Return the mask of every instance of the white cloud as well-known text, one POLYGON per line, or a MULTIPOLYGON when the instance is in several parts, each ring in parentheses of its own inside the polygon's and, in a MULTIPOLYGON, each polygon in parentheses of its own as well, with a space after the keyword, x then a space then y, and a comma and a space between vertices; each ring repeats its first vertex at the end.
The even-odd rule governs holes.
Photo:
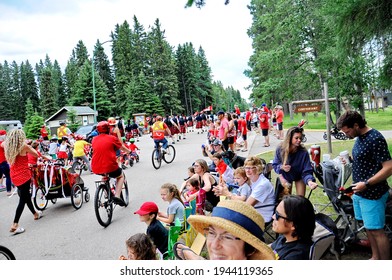
POLYGON ((110 34, 114 29, 116 24, 122 24, 126 19, 132 28, 134 14, 147 31, 158 17, 169 43, 174 47, 191 41, 197 51, 201 45, 205 52, 211 68, 214 80, 220 80, 224 86, 232 86, 241 91, 243 97, 248 98, 249 94, 243 89, 251 82, 242 73, 246 69, 249 57, 252 53, 251 40, 246 33, 251 24, 251 16, 246 6, 251 1, 232 1, 226 7, 223 0, 209 0, 204 8, 198 9, 194 7, 185 9, 184 7, 186 0, 167 1, 157 0, 70 0, 66 1, 30 0, 13 0, 11 7, 0 3, 0 27, 0 59, 20 63, 28 59, 33 65, 48 54, 52 61, 56 60, 64 67, 78 41, 82 40, 91 53, 97 38, 102 42, 110 38, 110 34))

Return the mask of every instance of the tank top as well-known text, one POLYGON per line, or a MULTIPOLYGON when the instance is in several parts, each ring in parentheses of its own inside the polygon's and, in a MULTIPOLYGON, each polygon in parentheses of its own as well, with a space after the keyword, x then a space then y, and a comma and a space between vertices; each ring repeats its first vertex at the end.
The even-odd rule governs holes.
MULTIPOLYGON (((210 202, 214 207, 217 205, 220 200, 220 197, 216 196, 214 192, 213 191, 213 187, 218 185, 216 180, 214 178, 214 182, 215 183, 211 184, 211 188, 210 191, 206 192, 206 200, 210 202)), ((200 188, 201 190, 204 186, 204 181, 203 181, 201 176, 199 176, 200 188)))
POLYGON ((31 179, 31 174, 30 170, 28 166, 28 159, 27 155, 25 156, 18 155, 15 160, 14 164, 10 166, 10 172, 11 180, 15 186, 20 186, 27 182, 27 181, 31 179))

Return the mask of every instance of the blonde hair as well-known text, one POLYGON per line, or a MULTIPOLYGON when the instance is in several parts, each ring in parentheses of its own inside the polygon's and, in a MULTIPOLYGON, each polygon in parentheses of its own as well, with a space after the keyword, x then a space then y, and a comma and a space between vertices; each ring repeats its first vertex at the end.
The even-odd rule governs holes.
POLYGON ((255 166, 258 174, 260 174, 262 173, 264 169, 264 165, 262 161, 259 157, 253 156, 251 156, 247 158, 244 163, 244 167, 249 166, 255 166))
POLYGON ((8 135, 5 141, 4 142, 5 156, 7 160, 7 162, 11 165, 13 165, 17 156, 19 155, 23 148, 25 144, 26 138, 26 136, 23 130, 19 129, 13 129, 8 135))
POLYGON ((166 189, 170 192, 168 193, 173 193, 173 198, 174 198, 178 199, 183 205, 183 202, 181 198, 180 193, 176 185, 171 183, 166 183, 161 186, 161 189, 166 189))

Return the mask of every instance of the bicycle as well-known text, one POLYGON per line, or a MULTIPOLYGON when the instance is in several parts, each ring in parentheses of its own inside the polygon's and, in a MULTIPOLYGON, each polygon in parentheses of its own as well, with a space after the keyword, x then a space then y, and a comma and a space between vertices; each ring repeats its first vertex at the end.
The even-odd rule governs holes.
MULTIPOLYGON (((100 181, 95 181, 96 188, 94 204, 94 208, 96 216, 98 222, 101 226, 106 227, 111 224, 114 209, 117 204, 114 204, 113 197, 115 196, 116 180, 107 176, 107 174, 105 174, 100 181)), ((127 207, 129 203, 129 193, 127 181, 124 173, 123 172, 124 179, 124 183, 122 189, 121 198, 124 202, 124 207, 127 207)))
POLYGON ((5 260, 16 260, 16 259, 13 253, 9 249, 5 247, 0 245, 0 261, 5 260))
POLYGON ((85 161, 81 158, 76 158, 73 163, 72 166, 72 168, 77 174, 78 172, 80 177, 84 169, 86 172, 88 169, 88 167, 85 161))
POLYGON ((153 166, 155 169, 159 169, 161 166, 162 160, 169 164, 174 160, 176 153, 176 151, 173 145, 168 145, 166 151, 167 152, 162 151, 162 143, 158 143, 160 144, 156 147, 154 149, 152 153, 152 162, 153 166))

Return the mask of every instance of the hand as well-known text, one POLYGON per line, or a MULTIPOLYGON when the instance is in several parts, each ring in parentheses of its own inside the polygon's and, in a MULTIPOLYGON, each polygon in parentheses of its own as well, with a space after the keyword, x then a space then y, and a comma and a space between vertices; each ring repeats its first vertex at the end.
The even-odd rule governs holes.
POLYGON ((281 170, 282 168, 285 172, 289 172, 291 169, 291 165, 282 165, 281 170))
POLYGON ((119 258, 119 260, 127 260, 127 258, 123 255, 122 254, 119 258))
POLYGON ((352 191, 353 190, 354 193, 365 191, 367 187, 366 188, 365 182, 359 182, 355 184, 351 184, 353 185, 352 191))
POLYGON ((318 186, 318 184, 316 182, 310 181, 309 180, 308 185, 312 190, 317 188, 318 186))

